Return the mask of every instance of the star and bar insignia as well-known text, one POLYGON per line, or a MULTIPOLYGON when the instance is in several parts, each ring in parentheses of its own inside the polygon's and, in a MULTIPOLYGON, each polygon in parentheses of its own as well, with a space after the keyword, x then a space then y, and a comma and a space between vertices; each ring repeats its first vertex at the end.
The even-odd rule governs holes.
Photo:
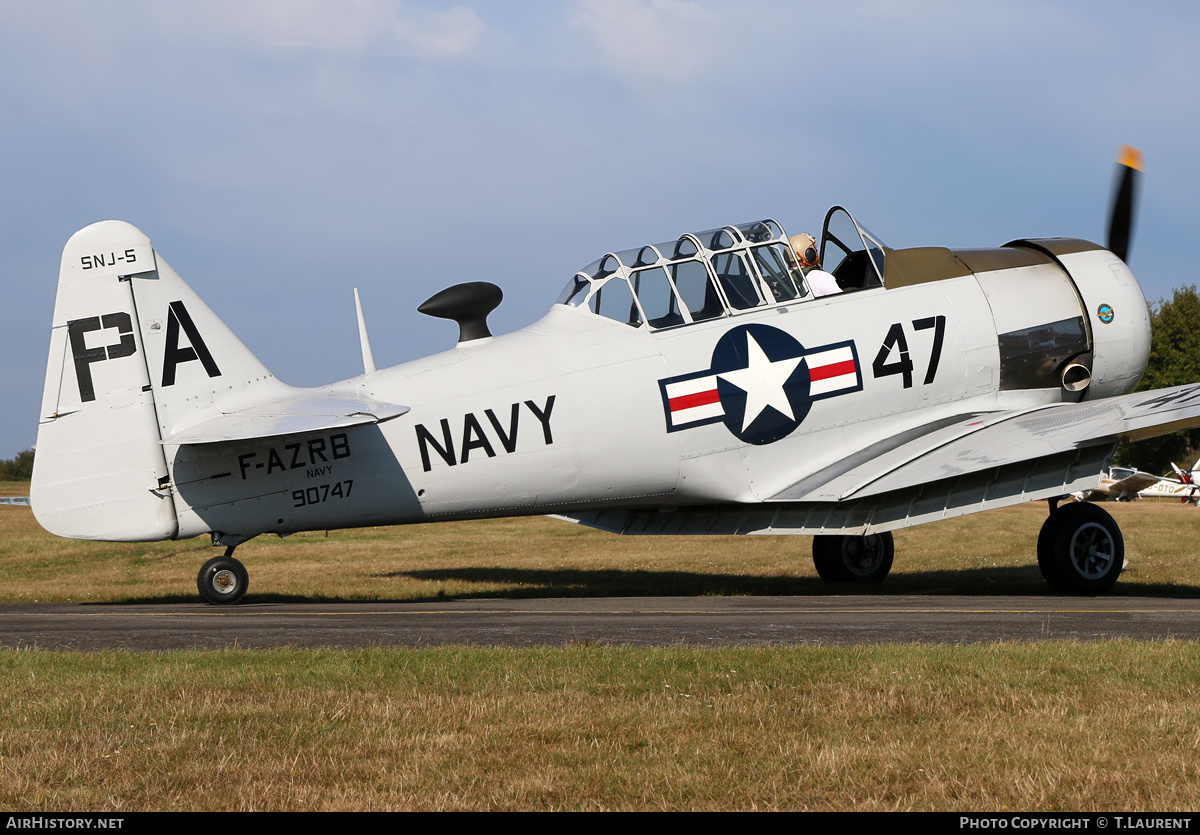
POLYGON ((742 441, 757 445, 771 443, 789 435, 804 421, 814 401, 858 391, 863 389, 861 368, 853 340, 807 349, 787 332, 767 325, 752 324, 734 328, 723 335, 714 348, 710 369, 660 380, 668 433, 723 421, 731 433, 742 441))

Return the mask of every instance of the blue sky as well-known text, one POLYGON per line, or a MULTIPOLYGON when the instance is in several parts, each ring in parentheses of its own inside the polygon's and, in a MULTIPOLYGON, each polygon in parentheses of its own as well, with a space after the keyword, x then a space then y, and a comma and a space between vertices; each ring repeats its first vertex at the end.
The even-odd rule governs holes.
POLYGON ((457 327, 416 313, 416 305, 443 287, 466 280, 493 280, 507 296, 490 321, 497 332, 523 327, 544 313, 574 270, 608 251, 674 238, 682 232, 772 216, 791 232, 816 231, 828 206, 841 203, 891 246, 990 246, 1020 237, 1067 235, 1103 240, 1116 148, 1131 143, 1146 152, 1147 172, 1130 262, 1150 301, 1197 280, 1191 257, 1199 221, 1200 12, 1189 2, 1132 6, 1102 2, 691 2, 687 0, 586 0, 538 3, 255 0, 160 3, 135 0, 0 0, 0 262, 7 304, 0 340, 0 458, 34 444, 59 258, 67 237, 90 222, 114 217, 132 222, 279 378, 297 385, 318 385, 361 372, 351 288, 362 291, 377 362, 387 366, 452 346, 457 327))

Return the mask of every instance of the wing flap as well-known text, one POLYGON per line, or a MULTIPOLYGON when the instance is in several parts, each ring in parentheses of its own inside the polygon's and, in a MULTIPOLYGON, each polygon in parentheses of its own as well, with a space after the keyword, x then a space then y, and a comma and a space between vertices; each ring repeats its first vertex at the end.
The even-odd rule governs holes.
POLYGON ((586 525, 623 534, 710 534, 771 535, 870 534, 914 526, 1041 499, 1057 497, 1091 488, 1106 465, 1111 447, 1097 446, 971 473, 938 482, 909 485, 903 489, 872 496, 840 501, 800 501, 691 507, 668 511, 640 508, 617 508, 569 513, 561 517, 586 525))

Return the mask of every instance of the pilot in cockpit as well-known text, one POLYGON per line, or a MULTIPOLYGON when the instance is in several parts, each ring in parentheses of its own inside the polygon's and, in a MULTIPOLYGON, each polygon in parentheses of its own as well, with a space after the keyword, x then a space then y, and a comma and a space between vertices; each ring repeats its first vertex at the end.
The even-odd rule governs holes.
POLYGON ((833 275, 820 269, 820 262, 815 240, 809 233, 801 233, 790 237, 789 242, 805 276, 805 280, 814 296, 819 297, 839 293, 841 289, 833 275))

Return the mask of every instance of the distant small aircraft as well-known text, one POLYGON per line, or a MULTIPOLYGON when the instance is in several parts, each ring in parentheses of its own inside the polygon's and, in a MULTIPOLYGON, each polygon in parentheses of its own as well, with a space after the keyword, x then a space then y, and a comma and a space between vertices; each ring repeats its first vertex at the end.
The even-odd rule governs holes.
POLYGON ((1132 501, 1139 497, 1141 491, 1148 489, 1165 480, 1161 477, 1132 468, 1117 466, 1113 466, 1103 472, 1097 487, 1072 494, 1075 499, 1081 501, 1132 501))
POLYGON ((43 526, 61 537, 123 541, 178 539, 207 533, 226 552, 203 565, 196 582, 209 603, 234 603, 247 591, 248 575, 233 549, 260 534, 545 513, 622 534, 812 534, 816 571, 828 582, 878 582, 894 560, 891 530, 1038 499, 1050 499, 1051 512, 1037 540, 1038 563, 1049 584, 1062 593, 1096 594, 1114 585, 1123 564, 1123 538, 1112 516, 1093 504, 1057 500, 1097 485, 1117 443, 1200 424, 1200 384, 1132 394, 1147 364, 1151 330, 1144 296, 1126 264, 1139 156, 1124 150, 1106 246, 1064 238, 1018 240, 994 249, 888 248, 840 206, 827 212, 820 240, 821 273, 806 272, 773 219, 726 226, 602 256, 575 274, 545 317, 514 334, 491 336, 485 318, 501 299, 500 289, 483 281, 453 286, 424 302, 420 311, 457 322, 461 333, 455 348, 386 370, 376 370, 359 306, 364 374, 320 388, 294 388, 277 381, 166 263, 139 229, 117 220, 90 225, 69 239, 62 258, 32 486, 33 510, 43 526))
POLYGON ((1176 474, 1175 478, 1158 476, 1132 468, 1117 466, 1111 467, 1102 474, 1099 484, 1095 488, 1073 494, 1074 499, 1081 501, 1130 501, 1144 497, 1159 497, 1180 498, 1185 503, 1198 504, 1199 500, 1200 486, 1194 482, 1195 473, 1200 472, 1200 459, 1190 470, 1182 470, 1172 462, 1171 467, 1176 474))
POLYGON ((1162 478, 1152 485, 1139 490, 1138 495, 1142 497, 1156 497, 1177 498, 1186 504, 1200 505, 1200 486, 1195 481, 1195 474, 1200 471, 1200 460, 1197 460, 1190 470, 1182 470, 1172 462, 1171 466, 1176 475, 1176 479, 1162 478))

